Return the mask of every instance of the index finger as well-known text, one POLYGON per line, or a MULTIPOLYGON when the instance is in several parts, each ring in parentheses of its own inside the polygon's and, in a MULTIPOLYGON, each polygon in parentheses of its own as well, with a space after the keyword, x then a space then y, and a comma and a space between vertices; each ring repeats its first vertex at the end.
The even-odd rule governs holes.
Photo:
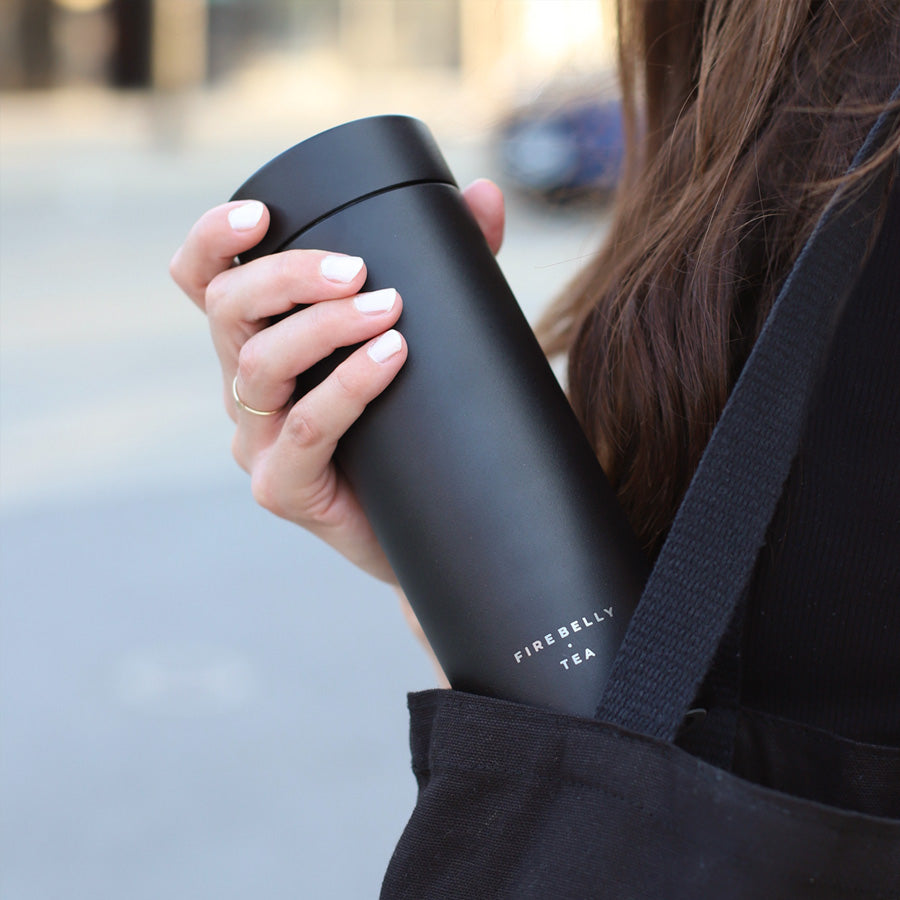
POLYGON ((269 224, 269 214, 264 204, 255 200, 227 202, 208 211, 192 227, 185 241, 172 258, 169 268, 171 276, 176 283, 201 309, 205 309, 205 293, 210 282, 219 274, 233 266, 235 256, 258 243, 265 234, 269 224))

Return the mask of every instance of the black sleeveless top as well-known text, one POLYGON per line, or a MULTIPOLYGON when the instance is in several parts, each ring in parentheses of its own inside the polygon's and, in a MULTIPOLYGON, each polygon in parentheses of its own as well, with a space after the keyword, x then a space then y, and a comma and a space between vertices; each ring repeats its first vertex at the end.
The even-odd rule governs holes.
POLYGON ((895 186, 877 242, 842 315, 823 376, 812 399, 803 440, 758 564, 745 612, 741 668, 741 701, 745 706, 863 742, 900 746, 900 186, 895 186))

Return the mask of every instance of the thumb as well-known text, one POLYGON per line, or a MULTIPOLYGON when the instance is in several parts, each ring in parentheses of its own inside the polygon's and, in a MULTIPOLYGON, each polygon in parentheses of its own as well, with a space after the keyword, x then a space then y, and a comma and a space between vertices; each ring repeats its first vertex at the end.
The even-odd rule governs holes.
POLYGON ((505 221, 505 211, 503 194, 498 186, 488 179, 478 179, 463 190, 463 195, 482 231, 492 252, 496 254, 499 250, 502 243, 505 221))

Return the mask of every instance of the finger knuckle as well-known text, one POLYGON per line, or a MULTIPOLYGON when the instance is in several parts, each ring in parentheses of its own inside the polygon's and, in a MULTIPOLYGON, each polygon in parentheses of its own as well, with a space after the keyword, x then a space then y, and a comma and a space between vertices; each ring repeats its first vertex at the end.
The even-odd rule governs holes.
POLYGON ((168 268, 169 275, 178 286, 183 288, 183 264, 182 260, 183 252, 183 247, 179 247, 170 260, 168 268))
POLYGON ((231 449, 232 455, 235 461, 244 471, 249 473, 251 470, 250 462, 241 435, 239 431, 235 431, 231 444, 231 449))
POLYGON ((204 290, 202 285, 198 284, 194 273, 185 257, 184 248, 180 247, 169 262, 168 271, 171 278, 178 287, 191 299, 202 304, 204 297, 204 290))
POLYGON ((205 291, 205 304, 208 315, 212 318, 222 318, 229 296, 227 270, 215 276, 208 284, 205 291))
POLYGON ((302 449, 308 448, 318 445, 323 439, 322 431, 310 414, 306 404, 301 400, 293 407, 283 426, 284 436, 296 446, 302 449))
POLYGON ((289 250, 272 256, 272 285, 280 291, 290 294, 296 292, 299 283, 302 279, 303 251, 297 250, 289 250))
POLYGON ((238 362, 237 371, 241 381, 245 384, 265 376, 266 356, 261 350, 258 342, 252 337, 241 346, 238 355, 238 362))
POLYGON ((333 466, 329 466, 321 472, 319 476, 305 487, 302 498, 302 514, 298 515, 298 519, 308 527, 313 527, 319 525, 335 525, 334 503, 336 494, 336 486, 335 471, 333 466))
POLYGON ((259 466, 251 474, 251 491, 254 501, 264 509, 276 515, 282 515, 282 506, 280 502, 280 496, 274 481, 267 467, 259 466))
POLYGON ((315 345, 321 357, 327 356, 335 350, 339 342, 337 335, 340 333, 339 323, 334 305, 328 301, 309 305, 303 311, 302 327, 307 340, 315 345))
POLYGON ((358 414, 365 405, 365 401, 361 394, 361 384, 353 371, 348 365, 343 365, 336 368, 332 376, 337 396, 336 400, 358 414))

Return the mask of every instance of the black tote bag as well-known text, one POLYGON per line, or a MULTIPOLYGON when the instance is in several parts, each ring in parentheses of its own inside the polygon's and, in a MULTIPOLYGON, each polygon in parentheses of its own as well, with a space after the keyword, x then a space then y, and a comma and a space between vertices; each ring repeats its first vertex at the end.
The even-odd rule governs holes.
MULTIPOLYGON (((412 755, 420 796, 383 880, 382 899, 519 898, 526 900, 613 898, 900 898, 900 820, 805 799, 753 783, 682 749, 692 741, 690 707, 728 638, 799 442, 806 405, 840 311, 858 272, 891 171, 889 167, 867 180, 864 189, 836 194, 790 273, 715 430, 632 619, 594 719, 583 719, 509 702, 439 689, 410 696, 412 755)), ((859 780, 863 797, 869 775, 878 780, 875 795, 900 794, 900 753, 835 740, 827 752, 859 780)), ((711 710, 705 728, 707 759, 726 758, 739 736, 758 732, 761 724, 711 710)), ((899 88, 853 163, 863 163, 898 121, 899 88)), ((787 739, 815 743, 815 735, 789 735, 787 739)))

